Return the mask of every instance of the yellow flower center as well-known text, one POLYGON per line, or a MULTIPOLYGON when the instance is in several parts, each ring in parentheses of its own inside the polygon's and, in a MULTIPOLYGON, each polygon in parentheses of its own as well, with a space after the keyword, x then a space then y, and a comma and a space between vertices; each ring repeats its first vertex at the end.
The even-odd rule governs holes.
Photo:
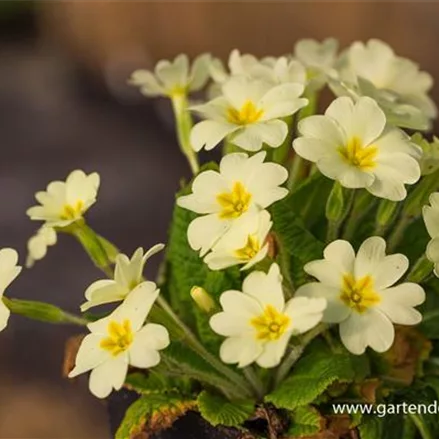
POLYGON ((225 219, 231 219, 240 217, 244 213, 248 210, 252 196, 245 188, 241 182, 236 182, 233 186, 232 191, 223 193, 217 196, 217 200, 222 208, 221 212, 219 214, 220 218, 225 219))
POLYGON ((263 341, 276 341, 286 332, 290 324, 291 320, 288 316, 279 312, 271 305, 267 305, 264 311, 260 316, 253 318, 250 322, 256 331, 256 339, 263 341))
POLYGON ((376 146, 372 145, 364 147, 363 146, 360 139, 356 137, 352 137, 349 141, 346 146, 339 147, 339 152, 346 162, 355 167, 361 170, 368 170, 373 169, 376 165, 376 158, 378 153, 378 149, 376 146))
POLYGON ((75 205, 64 205, 64 206, 60 215, 60 218, 64 220, 73 220, 79 217, 80 217, 83 212, 84 207, 84 203, 82 200, 78 200, 75 205))
POLYGON ((175 86, 168 90, 167 93, 169 97, 181 97, 186 95, 187 93, 187 86, 179 85, 175 85, 175 86))
POLYGON ((133 341, 134 337, 132 329, 130 320, 125 320, 121 323, 114 321, 110 321, 108 328, 108 337, 101 340, 100 346, 101 348, 110 352, 114 357, 125 351, 129 348, 133 341))
POLYGON ((227 118, 230 123, 237 125, 245 125, 254 123, 258 121, 262 116, 264 112, 263 110, 257 108, 253 102, 248 99, 242 106, 240 110, 230 107, 227 111, 227 118))
POLYGON ((253 235, 249 235, 245 246, 235 251, 235 253, 236 257, 242 260, 247 261, 248 261, 254 258, 260 250, 260 243, 257 237, 253 235))
POLYGON ((379 303, 381 299, 378 293, 374 289, 374 283, 371 276, 367 275, 357 280, 352 274, 345 274, 343 280, 342 291, 339 298, 349 307, 359 313, 363 313, 369 308, 379 303))

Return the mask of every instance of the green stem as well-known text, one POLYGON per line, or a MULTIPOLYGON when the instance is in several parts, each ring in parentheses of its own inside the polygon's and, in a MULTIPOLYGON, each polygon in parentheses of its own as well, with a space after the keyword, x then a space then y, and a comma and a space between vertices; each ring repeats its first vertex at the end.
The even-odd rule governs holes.
POLYGON ((428 260, 426 254, 423 254, 417 261, 407 276, 407 281, 417 283, 419 284, 426 280, 432 273, 433 267, 434 269, 434 264, 428 260))
POLYGON ((407 216, 402 216, 394 228, 388 239, 388 251, 391 252, 395 250, 403 238, 406 230, 408 226, 412 223, 413 219, 407 216))
POLYGON ((287 124, 288 128, 288 132, 286 137, 283 143, 278 147, 273 149, 272 154, 272 161, 279 164, 283 165, 287 162, 290 151, 292 151, 292 142, 293 138, 294 126, 293 122, 294 120, 294 116, 287 116, 282 120, 287 124))
POLYGON ((192 146, 190 140, 190 134, 193 124, 191 115, 188 109, 187 98, 186 94, 179 94, 172 97, 171 99, 176 125, 178 141, 182 152, 187 159, 193 174, 194 175, 198 174, 199 170, 199 165, 197 155, 192 146))
POLYGON ((307 169, 307 162, 302 157, 295 153, 293 160, 287 185, 288 189, 291 190, 295 187, 306 177, 307 169))
POLYGON ((374 207, 376 205, 377 199, 365 190, 360 190, 355 197, 354 203, 350 214, 346 221, 343 233, 343 239, 350 241, 354 236, 357 230, 359 225, 365 217, 374 207))
POLYGON ((278 368, 275 376, 274 383, 274 388, 276 388, 286 377, 291 369, 297 361, 301 356, 304 350, 308 344, 328 328, 328 325, 321 323, 302 336, 300 340, 300 344, 293 347, 289 353, 284 359, 278 368))
POLYGON ((50 304, 42 302, 24 300, 12 299, 3 296, 2 301, 12 313, 21 315, 27 318, 44 322, 58 324, 73 324, 81 326, 87 325, 90 322, 83 318, 64 311, 60 308, 50 304))
POLYGON ((264 385, 263 383, 256 373, 253 367, 249 366, 243 369, 243 371, 245 376, 247 380, 250 384, 258 397, 259 401, 262 401, 264 396, 264 385))
MULTIPOLYGON (((113 278, 113 271, 111 267, 113 262, 109 256, 106 249, 98 235, 86 224, 84 220, 81 220, 76 222, 69 228, 64 231, 71 234, 76 237, 83 247, 96 266, 104 272, 108 277, 113 278)), ((107 241, 107 245, 111 244, 107 241)))
MULTIPOLYGON (((289 179, 287 185, 288 189, 291 190, 306 177, 308 170, 308 163, 301 157, 297 154, 294 154, 293 160, 291 165, 289 179)), ((306 96, 309 101, 308 105, 300 110, 297 117, 297 121, 296 126, 298 126, 301 120, 314 114, 315 114, 317 108, 318 102, 318 94, 314 92, 306 96)))
POLYGON ((245 395, 249 396, 249 389, 242 377, 226 366, 207 350, 205 348, 181 319, 175 313, 165 299, 161 296, 158 296, 157 302, 168 315, 170 316, 183 332, 185 341, 186 341, 189 347, 206 361, 219 372, 229 379, 235 385, 244 392, 245 395))
POLYGON ((408 416, 412 421, 415 425, 422 438, 423 439, 434 439, 433 435, 430 432, 428 428, 421 419, 420 419, 418 414, 408 413, 408 416))

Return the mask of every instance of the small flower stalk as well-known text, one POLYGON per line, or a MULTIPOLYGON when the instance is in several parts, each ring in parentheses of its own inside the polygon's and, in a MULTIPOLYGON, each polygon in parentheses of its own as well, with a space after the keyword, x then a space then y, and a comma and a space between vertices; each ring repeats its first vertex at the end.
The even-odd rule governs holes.
POLYGON ((4 330, 15 314, 47 323, 75 325, 79 348, 69 354, 65 373, 72 379, 86 374, 90 393, 101 399, 128 388, 140 396, 121 422, 116 438, 155 436, 188 411, 197 411, 220 435, 256 439, 347 437, 362 439, 421 438, 439 438, 437 417, 398 414, 398 423, 383 417, 335 413, 335 405, 344 400, 384 406, 398 401, 424 404, 436 400, 439 344, 439 140, 428 132, 438 111, 429 93, 434 80, 414 62, 395 53, 385 42, 374 39, 341 49, 333 37, 321 41, 304 39, 291 46, 289 55, 261 57, 234 49, 225 61, 204 53, 190 62, 186 54, 158 62, 153 70, 137 69, 128 81, 147 98, 169 98, 175 118, 176 139, 192 170, 193 178, 181 184, 165 244, 144 243, 144 235, 135 248, 123 249, 103 236, 86 221, 88 210, 97 203, 101 176, 78 169, 35 194, 37 204, 27 210, 27 216, 39 225, 27 244, 26 268, 45 258, 50 262, 50 248, 71 236, 77 241, 101 273, 77 292, 77 314, 39 301, 12 298, 15 278, 22 272, 17 251, 8 247, 0 250, 0 331, 4 330), (220 158, 209 152, 222 146, 220 158), (324 109, 321 105, 332 92, 332 99, 324 109))

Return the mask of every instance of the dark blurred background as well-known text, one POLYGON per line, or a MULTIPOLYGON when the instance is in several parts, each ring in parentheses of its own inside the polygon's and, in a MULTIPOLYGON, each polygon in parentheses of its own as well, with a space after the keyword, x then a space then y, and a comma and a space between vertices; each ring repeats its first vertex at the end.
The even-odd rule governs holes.
MULTIPOLYGON (((98 202, 86 216, 94 228, 129 253, 139 246, 148 247, 166 239, 167 227, 180 177, 189 175, 186 164, 176 145, 167 101, 147 100, 126 84, 127 77, 136 68, 152 66, 160 58, 172 57, 181 52, 193 55, 207 50, 225 58, 233 47, 260 55, 280 55, 292 51, 295 41, 304 37, 322 38, 336 36, 344 46, 357 39, 380 38, 392 45, 398 53, 415 60, 439 79, 439 4, 435 2, 273 2, 196 2, 62 1, 40 2, 0 1, 0 221, 0 247, 11 246, 19 251, 24 262, 27 240, 38 226, 25 216, 25 209, 34 204, 33 194, 53 179, 63 179, 74 168, 100 172, 102 181, 98 202)), ((80 332, 76 327, 53 327, 12 316, 9 327, 0 334, 0 438, 46 438, 109 439, 106 405, 89 394, 85 377, 71 383, 61 376, 64 347, 67 338, 80 332)), ((61 235, 58 245, 50 249, 46 258, 22 274, 6 293, 14 297, 49 301, 75 313, 82 300, 85 288, 100 276, 76 243, 61 235)), ((159 261, 157 257, 146 269, 152 279, 159 261)), ((437 103, 439 90, 436 86, 433 93, 437 103)))

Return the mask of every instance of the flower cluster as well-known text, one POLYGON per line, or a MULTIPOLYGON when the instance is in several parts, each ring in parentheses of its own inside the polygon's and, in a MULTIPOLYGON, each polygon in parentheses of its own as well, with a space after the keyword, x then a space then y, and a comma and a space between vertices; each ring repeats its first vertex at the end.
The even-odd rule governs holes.
MULTIPOLYGON (((133 369, 156 369, 127 382, 140 393, 196 395, 201 414, 213 424, 241 427, 252 416, 241 403, 248 400, 253 408, 267 401, 296 423, 297 407, 317 407, 334 396, 328 386, 335 382, 334 395, 364 397, 363 383, 382 383, 384 397, 400 390, 383 381, 382 369, 392 379, 392 356, 410 352, 409 383, 422 379, 436 364, 422 365, 430 357, 431 340, 439 339, 439 321, 434 297, 439 288, 439 144, 418 132, 410 136, 404 129, 428 130, 437 110, 428 94, 433 80, 412 61, 398 56, 384 43, 373 39, 365 44, 356 42, 340 54, 336 40, 301 40, 289 56, 260 58, 233 50, 226 65, 207 53, 190 62, 186 55, 158 63, 154 71, 137 70, 129 81, 148 97, 164 97, 171 100, 179 145, 195 175, 178 193, 166 254, 155 283, 142 275, 148 259, 165 248, 161 243, 146 251, 139 247, 130 258, 89 226, 84 215, 96 201, 100 182, 99 174, 74 170, 65 181, 54 181, 35 196, 39 204, 26 211, 30 219, 43 223, 28 243, 27 267, 43 258, 61 234, 74 236, 105 276, 88 286, 79 308, 83 316, 75 316, 51 305, 8 299, 2 293, 20 272, 16 250, 0 249, 0 330, 6 326, 10 311, 55 323, 73 323, 88 327, 68 376, 73 377, 90 371, 89 388, 100 399, 123 387, 133 369), (200 166, 198 152, 222 145, 222 160, 200 166), (324 86, 336 95, 322 115, 318 100, 324 86), (416 347, 398 346, 405 330, 416 343, 416 347), (323 388, 301 394, 300 379, 323 388), (191 93, 205 90, 206 101, 192 105, 191 93), (218 414, 219 398, 228 412, 218 414), (362 360, 369 364, 361 373, 357 371, 362 360)), ((127 431, 135 431, 127 416, 127 431)))

